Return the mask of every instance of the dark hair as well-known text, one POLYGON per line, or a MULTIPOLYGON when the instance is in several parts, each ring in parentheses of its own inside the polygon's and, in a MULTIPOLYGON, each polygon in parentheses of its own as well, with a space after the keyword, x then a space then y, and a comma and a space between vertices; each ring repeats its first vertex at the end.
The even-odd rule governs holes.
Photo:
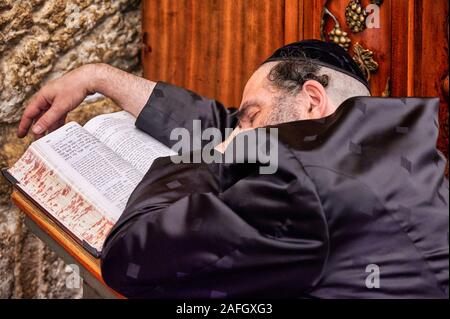
POLYGON ((291 58, 287 57, 279 62, 279 63, 272 68, 268 76, 269 80, 273 86, 286 92, 287 93, 295 95, 300 92, 305 82, 309 80, 315 80, 320 83, 323 87, 327 87, 329 80, 329 75, 317 75, 320 68, 313 60, 306 58, 291 58))

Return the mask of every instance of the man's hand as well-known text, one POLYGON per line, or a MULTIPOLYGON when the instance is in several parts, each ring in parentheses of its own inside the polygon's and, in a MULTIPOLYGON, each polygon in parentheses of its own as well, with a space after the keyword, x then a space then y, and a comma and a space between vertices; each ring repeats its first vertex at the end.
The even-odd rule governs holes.
POLYGON ((64 124, 67 114, 74 109, 84 100, 86 96, 98 92, 110 98, 120 107, 137 117, 151 94, 156 83, 130 74, 105 64, 89 64, 67 73, 63 76, 48 83, 32 97, 24 113, 20 122, 17 135, 23 138, 28 132, 33 123, 32 131, 37 139, 41 137, 47 132, 55 130, 64 124))
POLYGON ((27 133, 31 125, 35 122, 32 129, 33 132, 37 138, 41 137, 45 132, 54 130, 63 125, 67 114, 81 103, 87 95, 91 94, 90 88, 91 72, 92 67, 88 65, 74 70, 68 73, 56 80, 51 81, 39 90, 31 99, 23 115, 19 125, 18 132, 18 137, 24 137, 27 133))

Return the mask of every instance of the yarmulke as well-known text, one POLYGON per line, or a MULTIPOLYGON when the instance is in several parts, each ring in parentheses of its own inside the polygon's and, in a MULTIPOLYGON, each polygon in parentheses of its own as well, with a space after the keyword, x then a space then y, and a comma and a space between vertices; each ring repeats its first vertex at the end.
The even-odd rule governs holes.
POLYGON ((330 68, 348 75, 356 79, 365 85, 370 90, 369 84, 362 71, 350 55, 343 48, 336 44, 317 40, 304 40, 298 42, 292 43, 277 49, 264 63, 292 58, 305 59, 310 59, 314 60, 313 62, 319 65, 330 68))

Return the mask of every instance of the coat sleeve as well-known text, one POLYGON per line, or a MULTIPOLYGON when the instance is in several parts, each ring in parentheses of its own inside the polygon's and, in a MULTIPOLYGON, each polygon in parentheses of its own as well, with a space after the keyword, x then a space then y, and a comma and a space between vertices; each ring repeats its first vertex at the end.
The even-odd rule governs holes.
POLYGON ((201 125, 201 130, 212 127, 221 129, 222 136, 225 136, 225 128, 233 128, 237 125, 236 108, 225 108, 220 102, 199 95, 191 91, 169 84, 162 82, 158 82, 143 109, 137 119, 135 125, 170 148, 176 141, 170 140, 170 133, 175 128, 186 128, 192 136, 193 124, 193 120, 199 120, 201 125))
POLYGON ((290 165, 289 170, 295 170, 294 175, 281 166, 278 174, 262 176, 251 173, 225 190, 220 190, 216 169, 204 164, 172 164, 168 158, 158 159, 133 193, 121 218, 107 238, 102 254, 102 274, 106 283, 117 291, 130 298, 209 298, 232 297, 300 297, 319 280, 327 257, 328 249, 328 236, 327 227, 321 205, 313 184, 299 167, 290 165))

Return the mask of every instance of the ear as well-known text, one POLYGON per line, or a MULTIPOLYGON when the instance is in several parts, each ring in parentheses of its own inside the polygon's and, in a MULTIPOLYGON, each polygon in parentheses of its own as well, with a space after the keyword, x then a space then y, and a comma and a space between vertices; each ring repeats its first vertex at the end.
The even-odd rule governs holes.
POLYGON ((302 90, 304 94, 309 100, 309 105, 307 111, 310 119, 320 118, 326 116, 331 112, 329 103, 327 95, 323 86, 318 81, 312 80, 307 80, 303 85, 302 90))

